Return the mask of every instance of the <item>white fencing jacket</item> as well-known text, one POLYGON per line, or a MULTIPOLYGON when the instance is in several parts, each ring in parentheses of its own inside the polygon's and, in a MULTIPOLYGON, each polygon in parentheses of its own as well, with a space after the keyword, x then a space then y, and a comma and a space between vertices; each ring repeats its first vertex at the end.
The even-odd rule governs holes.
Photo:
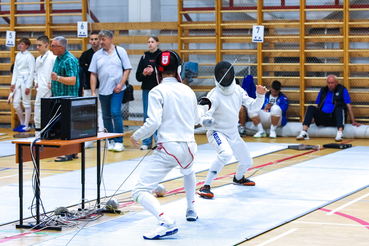
POLYGON ((231 137, 239 133, 237 128, 239 119, 239 112, 242 105, 246 106, 248 110, 253 111, 257 111, 261 109, 264 102, 264 95, 256 93, 256 99, 249 97, 244 89, 237 85, 236 84, 234 91, 229 95, 223 95, 218 87, 214 88, 209 92, 207 96, 211 100, 212 104, 211 108, 204 116, 214 117, 215 123, 209 130, 214 131, 218 131, 224 133, 226 136, 231 137))
POLYGON ((190 87, 177 81, 175 77, 168 77, 163 79, 161 83, 149 92, 148 109, 148 117, 144 125, 133 134, 133 138, 136 140, 142 140, 153 135, 157 129, 157 133, 158 143, 162 143, 172 141, 188 142, 195 141, 194 136, 194 126, 200 123, 205 112, 209 106, 198 106, 195 94, 190 87))
POLYGON ((35 59, 33 55, 27 50, 23 52, 19 52, 16 56, 11 84, 16 86, 17 87, 21 86, 22 82, 26 84, 26 88, 31 88, 33 84, 34 74, 35 63, 35 59))
POLYGON ((36 58, 35 71, 35 76, 34 78, 35 84, 39 84, 38 85, 37 91, 42 94, 46 94, 50 89, 48 87, 48 83, 51 82, 51 74, 55 61, 56 57, 49 49, 42 57, 40 56, 36 58))

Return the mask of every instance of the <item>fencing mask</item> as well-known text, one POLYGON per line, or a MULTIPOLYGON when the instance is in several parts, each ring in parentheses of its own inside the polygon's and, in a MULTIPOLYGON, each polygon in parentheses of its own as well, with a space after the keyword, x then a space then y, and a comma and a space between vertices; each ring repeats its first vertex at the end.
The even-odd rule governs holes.
POLYGON ((230 63, 226 61, 220 61, 215 67, 215 72, 214 70, 215 78, 215 82, 216 86, 220 91, 220 92, 225 95, 229 95, 234 92, 235 86, 235 75, 234 68, 231 63, 230 63))
POLYGON ((180 74, 181 74, 181 60, 178 54, 175 52, 171 50, 165 50, 167 51, 163 51, 157 55, 156 59, 156 63, 155 67, 156 71, 157 79, 158 84, 160 84, 163 78, 161 73, 171 71, 175 72, 175 76, 174 77, 179 81, 177 82, 182 82, 180 74))

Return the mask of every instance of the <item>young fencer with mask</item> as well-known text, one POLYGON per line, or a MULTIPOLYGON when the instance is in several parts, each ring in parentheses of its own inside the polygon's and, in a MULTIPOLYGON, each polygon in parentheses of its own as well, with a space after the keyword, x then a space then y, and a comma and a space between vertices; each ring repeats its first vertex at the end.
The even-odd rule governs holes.
POLYGON ((256 85, 256 99, 249 97, 245 91, 235 83, 235 73, 232 64, 226 61, 222 61, 217 64, 215 68, 215 83, 216 87, 209 92, 207 97, 211 102, 211 107, 205 116, 214 117, 215 123, 212 127, 207 129, 207 136, 209 142, 217 152, 216 160, 212 164, 208 173, 203 187, 201 187, 198 193, 201 197, 208 198, 213 198, 214 194, 210 190, 212 182, 216 177, 226 163, 227 164, 234 154, 239 162, 236 174, 232 181, 236 184, 250 186, 255 186, 254 182, 244 177, 247 170, 251 167, 253 162, 250 153, 246 144, 239 135, 237 126, 239 118, 239 110, 243 104, 249 110, 256 111, 260 110, 263 104, 266 91, 265 87, 256 85))
POLYGON ((187 221, 196 221, 198 217, 194 206, 195 198, 196 179, 194 171, 193 162, 197 147, 194 137, 194 125, 201 124, 209 127, 214 123, 211 117, 202 117, 212 105, 197 105, 197 100, 195 94, 189 86, 182 84, 180 78, 181 60, 177 53, 170 51, 164 51, 159 53, 156 59, 156 72, 159 85, 153 88, 149 93, 148 117, 143 126, 134 133, 131 137, 131 141, 136 148, 141 147, 137 140, 142 140, 153 135, 157 129, 158 146, 151 156, 150 163, 145 167, 141 174, 137 183, 132 191, 132 199, 139 203, 158 219, 158 227, 154 230, 144 235, 144 239, 155 239, 174 234, 178 232, 178 228, 175 222, 163 210, 159 202, 151 193, 172 169, 179 166, 181 172, 184 176, 184 185, 186 193, 187 204, 186 217, 187 221))

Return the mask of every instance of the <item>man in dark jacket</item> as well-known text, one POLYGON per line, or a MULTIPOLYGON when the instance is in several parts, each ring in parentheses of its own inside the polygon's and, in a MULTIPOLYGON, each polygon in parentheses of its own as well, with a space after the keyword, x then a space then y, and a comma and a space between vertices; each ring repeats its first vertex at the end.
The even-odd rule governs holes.
POLYGON ((289 106, 289 102, 287 98, 281 91, 281 83, 275 79, 272 83, 271 89, 265 96, 264 103, 262 109, 256 112, 249 111, 249 116, 254 124, 254 125, 258 127, 258 132, 253 136, 256 138, 266 137, 266 132, 264 131, 264 127, 270 127, 270 131, 269 138, 276 138, 276 130, 278 126, 283 126, 287 124, 286 112, 289 106))
MULTIPOLYGON (((96 51, 100 49, 100 41, 98 36, 99 32, 97 31, 92 31, 89 38, 89 42, 91 46, 91 48, 82 53, 82 54, 79 59, 79 66, 82 68, 86 78, 85 84, 84 95, 86 97, 91 96, 90 78, 91 72, 88 71, 93 55, 96 51)), ((98 121, 99 131, 103 131, 103 126, 102 113, 99 98, 98 96, 98 121)), ((85 146, 87 147, 85 148, 91 148, 93 143, 91 142, 86 142, 85 146)), ((99 83, 98 79, 97 78, 96 89, 96 93, 98 93, 99 83)))
POLYGON ((346 88, 338 83, 337 77, 334 75, 329 75, 327 78, 327 86, 322 88, 321 89, 316 100, 317 106, 309 106, 305 115, 305 118, 303 122, 303 129, 297 137, 296 139, 299 140, 310 139, 307 131, 313 119, 314 119, 317 126, 321 125, 324 126, 334 126, 338 128, 338 131, 335 139, 337 143, 343 140, 343 133, 345 118, 345 114, 348 110, 352 123, 352 125, 357 126, 361 125, 355 121, 354 115, 352 111, 351 104, 351 100, 348 92, 346 88))

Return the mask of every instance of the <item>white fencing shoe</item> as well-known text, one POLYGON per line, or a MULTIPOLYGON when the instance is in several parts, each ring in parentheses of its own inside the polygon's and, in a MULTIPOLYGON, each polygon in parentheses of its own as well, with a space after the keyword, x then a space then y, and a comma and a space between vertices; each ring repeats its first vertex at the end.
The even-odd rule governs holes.
POLYGON ((242 126, 240 126, 239 129, 239 133, 241 137, 247 136, 246 135, 246 131, 244 127, 242 126))
POLYGON ((259 138, 266 137, 266 133, 263 129, 263 131, 259 131, 252 137, 256 138, 259 138))
POLYGON ((154 239, 158 239, 162 237, 172 235, 177 233, 178 232, 178 228, 174 220, 172 223, 167 222, 159 221, 159 226, 153 231, 144 235, 143 236, 144 239, 148 239, 150 240, 154 239))
POLYGON ((146 150, 151 149, 151 146, 146 145, 142 145, 140 148, 140 150, 146 150))
POLYGON ((298 140, 308 140, 310 139, 308 133, 306 131, 302 130, 298 136, 295 138, 298 140))
POLYGON ((342 131, 338 131, 335 139, 336 142, 342 142, 343 140, 343 132, 342 131))
POLYGON ((197 213, 195 209, 187 209, 186 214, 186 220, 189 221, 196 221, 198 218, 197 213))

